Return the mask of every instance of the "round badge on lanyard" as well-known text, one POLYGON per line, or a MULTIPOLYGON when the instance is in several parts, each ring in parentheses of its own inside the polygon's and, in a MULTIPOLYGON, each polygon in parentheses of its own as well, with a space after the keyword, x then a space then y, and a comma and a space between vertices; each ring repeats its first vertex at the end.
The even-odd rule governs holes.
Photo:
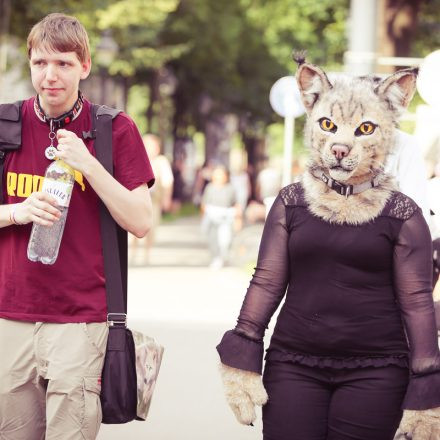
POLYGON ((56 156, 55 155, 55 154, 57 150, 54 146, 50 146, 45 149, 45 157, 50 160, 54 160, 56 156))
POLYGON ((51 145, 46 148, 45 151, 45 157, 50 160, 54 160, 56 156, 55 154, 57 150, 55 146, 53 145, 56 134, 54 130, 53 124, 53 120, 51 120, 49 125, 50 129, 49 138, 51 142, 51 145))

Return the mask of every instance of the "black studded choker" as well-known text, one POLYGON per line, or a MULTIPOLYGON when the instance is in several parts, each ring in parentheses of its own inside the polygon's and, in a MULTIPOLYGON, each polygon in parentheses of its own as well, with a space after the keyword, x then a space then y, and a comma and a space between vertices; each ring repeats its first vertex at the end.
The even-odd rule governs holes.
POLYGON ((80 113, 83 106, 84 99, 81 92, 79 90, 78 94, 78 98, 75 103, 71 110, 70 110, 57 118, 51 118, 47 117, 45 113, 40 104, 38 94, 34 102, 34 109, 37 116, 40 120, 47 123, 49 127, 49 135, 50 145, 46 147, 44 153, 46 158, 50 160, 55 160, 57 148, 53 145, 56 137, 56 130, 60 129, 64 127, 76 118, 80 113))
POLYGON ((39 98, 38 94, 34 102, 34 109, 37 116, 40 120, 47 123, 51 128, 51 129, 56 130, 64 127, 75 119, 80 113, 83 106, 84 99, 82 94, 79 90, 78 94, 78 98, 75 103, 71 110, 67 112, 56 118, 49 118, 45 113, 40 104, 39 98))
POLYGON ((372 180, 364 182, 360 184, 352 185, 339 182, 333 179, 320 170, 318 169, 313 169, 309 172, 315 177, 321 180, 329 187, 335 191, 339 194, 344 196, 347 198, 351 195, 360 193, 368 189, 378 186, 382 178, 380 174, 374 177, 372 180))

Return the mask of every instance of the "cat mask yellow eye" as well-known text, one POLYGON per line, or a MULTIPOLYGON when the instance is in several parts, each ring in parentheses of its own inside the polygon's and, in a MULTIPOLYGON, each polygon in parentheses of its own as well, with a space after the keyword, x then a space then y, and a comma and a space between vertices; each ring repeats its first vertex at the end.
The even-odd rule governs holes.
POLYGON ((326 118, 322 118, 318 121, 320 125, 320 128, 325 131, 331 132, 335 132, 337 129, 337 127, 330 119, 326 118))
POLYGON ((357 136, 365 135, 369 135, 373 133, 375 130, 377 126, 377 125, 373 123, 368 121, 369 122, 364 122, 356 129, 355 134, 357 136))

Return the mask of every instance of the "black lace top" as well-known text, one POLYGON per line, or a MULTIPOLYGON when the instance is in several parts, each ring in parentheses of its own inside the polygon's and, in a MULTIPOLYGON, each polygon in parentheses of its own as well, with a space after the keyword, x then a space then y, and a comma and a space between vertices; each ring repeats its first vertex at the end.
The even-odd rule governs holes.
POLYGON ((263 353, 263 336, 271 317, 285 295, 266 358, 294 362, 311 366, 340 368, 377 367, 392 364, 410 368, 411 376, 404 407, 410 409, 422 409, 440 406, 440 362, 432 294, 431 237, 421 211, 413 201, 399 192, 393 193, 380 215, 368 223, 356 226, 331 224, 314 215, 308 210, 301 184, 297 183, 283 189, 275 201, 266 221, 259 252, 258 262, 241 310, 236 328, 226 333, 218 347, 222 363, 233 367, 261 373, 263 353))

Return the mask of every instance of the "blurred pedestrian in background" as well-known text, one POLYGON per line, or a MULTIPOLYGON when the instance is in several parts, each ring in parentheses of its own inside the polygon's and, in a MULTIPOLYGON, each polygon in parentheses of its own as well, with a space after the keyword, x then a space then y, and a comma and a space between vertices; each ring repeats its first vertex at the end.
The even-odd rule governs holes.
POLYGON ((172 190, 171 212, 176 213, 180 211, 182 205, 182 201, 185 196, 184 191, 185 183, 184 178, 185 160, 182 158, 178 158, 173 161, 172 168, 172 172, 174 179, 172 190))
POLYGON ((213 170, 216 165, 210 160, 206 160, 204 164, 198 169, 195 180, 193 191, 193 203, 198 206, 201 204, 202 196, 207 185, 211 182, 213 170))
POLYGON ((230 247, 232 240, 234 225, 236 221, 240 222, 242 214, 234 188, 229 181, 229 174, 226 168, 222 165, 218 165, 213 169, 211 182, 206 186, 202 196, 201 205, 201 209, 203 214, 202 225, 202 230, 207 234, 212 259, 210 268, 220 269, 227 261, 230 247))
POLYGON ((154 241, 156 230, 161 221, 163 211, 168 213, 171 209, 174 178, 171 166, 169 161, 165 155, 161 154, 161 142, 158 136, 151 134, 147 134, 142 137, 155 177, 155 183, 150 191, 152 203, 152 224, 149 233, 142 239, 133 238, 131 248, 131 260, 134 265, 142 265, 148 262, 150 251, 154 241))
POLYGON ((265 165, 261 171, 257 175, 256 187, 257 195, 258 199, 264 203, 266 210, 266 217, 272 205, 282 186, 281 181, 281 177, 280 168, 270 164, 267 157, 266 158, 265 165))
POLYGON ((424 216, 429 226, 431 222, 430 215, 430 207, 428 199, 427 178, 426 168, 423 159, 420 146, 419 146, 415 137, 397 129, 396 134, 395 148, 389 156, 385 165, 385 171, 394 177, 398 186, 400 191, 414 200, 422 210, 424 216))
POLYGON ((269 158, 265 155, 262 169, 257 173, 255 191, 256 201, 252 201, 249 205, 246 211, 246 218, 250 223, 254 223, 258 221, 264 221, 277 195, 281 188, 281 176, 280 167, 269 163, 269 158))
MULTIPOLYGON (((240 212, 244 213, 246 209, 250 196, 251 190, 251 184, 249 175, 247 171, 247 167, 243 159, 242 159, 232 164, 232 172, 230 177, 230 181, 235 191, 237 202, 240 208, 240 212)), ((236 223, 238 229, 242 228, 242 223, 239 219, 236 223)), ((242 219, 242 216, 239 217, 242 219)))
MULTIPOLYGON (((398 130, 396 141, 396 148, 389 157, 386 166, 386 171, 393 175, 399 187, 400 191, 412 198, 422 210, 424 216, 428 224, 433 242, 433 294, 436 301, 440 300, 440 283, 438 283, 440 264, 440 161, 436 163, 436 156, 431 155, 430 160, 430 166, 426 166, 423 159, 420 146, 415 137, 398 130), (427 173, 433 172, 434 176, 429 180, 427 178, 427 173)), ((440 309, 436 306, 437 321, 440 322, 440 309)), ((430 150, 431 151, 435 150, 435 140, 430 150)))

